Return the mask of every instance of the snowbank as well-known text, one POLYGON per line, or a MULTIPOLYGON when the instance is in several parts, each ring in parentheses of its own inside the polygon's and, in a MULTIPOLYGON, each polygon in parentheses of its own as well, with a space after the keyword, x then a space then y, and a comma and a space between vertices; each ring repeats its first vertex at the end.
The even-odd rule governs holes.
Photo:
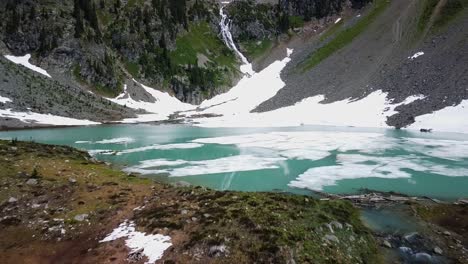
POLYGON ((148 259, 147 264, 154 263, 162 257, 165 250, 169 248, 172 244, 170 241, 171 237, 158 234, 155 235, 151 234, 146 234, 142 232, 136 231, 135 225, 133 221, 125 221, 111 233, 99 242, 107 242, 122 238, 126 238, 125 242, 126 246, 132 249, 130 253, 134 253, 142 250, 143 255, 145 255, 148 259))
POLYGON ((415 123, 409 126, 410 129, 419 129, 423 128, 428 129, 434 129, 434 131, 455 132, 464 133, 468 133, 468 100, 464 100, 459 104, 455 106, 450 106, 434 112, 430 114, 421 115, 415 118, 415 123))
POLYGON ((120 105, 124 105, 131 108, 136 109, 142 109, 146 111, 151 114, 144 114, 140 115, 136 118, 130 118, 122 120, 121 122, 126 123, 133 123, 155 121, 165 120, 168 119, 169 115, 173 114, 174 112, 190 110, 195 108, 195 106, 182 102, 167 93, 159 91, 139 83, 143 88, 147 92, 155 99, 155 102, 151 102, 137 101, 131 98, 130 94, 127 91, 127 87, 125 84, 123 93, 114 98, 105 98, 108 100, 120 105))
POLYGON ((32 70, 48 77, 51 78, 51 77, 47 72, 47 71, 41 68, 30 63, 29 60, 31 58, 31 54, 27 54, 23 56, 19 56, 5 55, 5 58, 11 61, 16 64, 22 65, 32 70))
POLYGON ((84 125, 91 125, 100 124, 100 123, 87 120, 76 119, 65 117, 57 116, 49 114, 41 114, 33 112, 14 112, 9 109, 0 109, 0 117, 13 118, 18 119, 23 122, 28 123, 35 123, 47 125, 73 126, 84 125))
POLYGON ((0 103, 12 102, 13 101, 9 98, 0 96, 0 103))

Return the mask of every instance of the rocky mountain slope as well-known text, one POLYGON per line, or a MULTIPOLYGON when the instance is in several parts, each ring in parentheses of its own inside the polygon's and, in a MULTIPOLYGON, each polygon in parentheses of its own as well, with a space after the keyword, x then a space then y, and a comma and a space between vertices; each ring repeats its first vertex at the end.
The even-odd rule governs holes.
MULTIPOLYGON (((329 103, 350 98, 357 100, 365 97, 374 91, 381 90, 387 94, 387 98, 394 103, 402 102, 406 98, 412 95, 420 95, 422 99, 395 108, 398 113, 389 117, 386 124, 399 128, 406 126, 414 122, 416 116, 428 113, 449 106, 458 104, 464 99, 468 99, 468 42, 468 18, 467 1, 459 0, 437 1, 403 1, 397 0, 389 1, 374 1, 361 12, 342 12, 341 20, 328 26, 324 33, 305 31, 286 45, 296 49, 290 62, 281 75, 286 84, 275 96, 258 106, 255 112, 262 112, 292 105, 308 97, 325 94, 325 100, 321 103, 329 103)), ((318 21, 312 27, 322 22, 318 21)))
POLYGON ((181 0, 176 1, 158 0, 109 1, 83 0, 52 1, 42 2, 25 0, 19 1, 9 1, 0 2, 0 36, 2 53, 20 56, 32 52, 35 64, 45 69, 56 79, 61 79, 75 86, 84 88, 105 96, 114 97, 122 92, 125 81, 134 78, 152 87, 156 87, 167 91, 183 101, 196 104, 232 86, 239 75, 237 57, 217 38, 218 5, 215 1, 181 0))

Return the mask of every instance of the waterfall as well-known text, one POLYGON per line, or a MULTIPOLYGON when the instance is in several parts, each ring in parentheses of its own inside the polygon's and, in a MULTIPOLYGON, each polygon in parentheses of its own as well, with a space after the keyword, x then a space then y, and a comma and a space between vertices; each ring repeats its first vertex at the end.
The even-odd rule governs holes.
MULTIPOLYGON (((243 64, 240 68, 241 72, 248 75, 253 75, 254 71, 253 72, 252 66, 247 59, 238 49, 233 40, 232 35, 230 31, 231 22, 227 16, 224 12, 224 6, 221 6, 220 11, 219 13, 221 17, 220 26, 221 34, 224 42, 227 47, 235 52, 236 54, 241 60, 243 64)), ((225 4, 229 2, 227 2, 222 2, 222 4, 225 4)))

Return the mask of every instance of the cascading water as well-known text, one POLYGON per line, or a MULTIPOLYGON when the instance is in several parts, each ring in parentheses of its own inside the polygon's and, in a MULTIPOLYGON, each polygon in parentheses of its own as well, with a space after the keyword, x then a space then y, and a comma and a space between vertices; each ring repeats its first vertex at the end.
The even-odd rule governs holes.
POLYGON ((244 65, 241 65, 240 69, 242 73, 250 75, 250 76, 254 74, 254 72, 252 68, 252 66, 247 59, 238 49, 233 40, 232 35, 230 31, 231 22, 227 16, 224 12, 224 4, 230 3, 228 2, 222 2, 223 5, 221 6, 219 14, 220 14, 221 18, 220 25, 221 33, 223 40, 227 47, 235 52, 240 58, 243 64, 244 65))

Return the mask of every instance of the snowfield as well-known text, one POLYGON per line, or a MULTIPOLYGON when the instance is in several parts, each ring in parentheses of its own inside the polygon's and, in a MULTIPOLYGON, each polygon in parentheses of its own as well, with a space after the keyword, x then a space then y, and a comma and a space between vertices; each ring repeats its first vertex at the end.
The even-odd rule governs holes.
POLYGON ((18 64, 48 77, 51 78, 51 77, 47 72, 47 71, 41 68, 30 63, 29 61, 31 57, 31 55, 29 54, 27 54, 23 56, 19 56, 5 55, 4 57, 9 60, 16 64, 18 64))
POLYGON ((100 123, 87 120, 76 119, 65 117, 57 116, 49 114, 41 114, 33 112, 15 112, 10 109, 0 109, 0 117, 7 118, 14 118, 26 123, 32 124, 34 123, 46 125, 67 126, 92 125, 100 124, 100 123))
POLYGON ((108 100, 120 105, 124 105, 130 108, 137 109, 142 109, 148 112, 150 114, 144 114, 140 115, 136 118, 130 118, 122 120, 121 122, 126 123, 135 123, 142 122, 159 121, 168 119, 169 115, 175 113, 173 112, 190 110, 195 108, 195 106, 182 102, 167 93, 159 91, 150 87, 144 85, 133 80, 142 86, 144 90, 150 94, 155 100, 155 102, 151 102, 137 101, 131 98, 131 97, 127 90, 127 86, 125 84, 123 93, 114 98, 105 98, 108 100))

